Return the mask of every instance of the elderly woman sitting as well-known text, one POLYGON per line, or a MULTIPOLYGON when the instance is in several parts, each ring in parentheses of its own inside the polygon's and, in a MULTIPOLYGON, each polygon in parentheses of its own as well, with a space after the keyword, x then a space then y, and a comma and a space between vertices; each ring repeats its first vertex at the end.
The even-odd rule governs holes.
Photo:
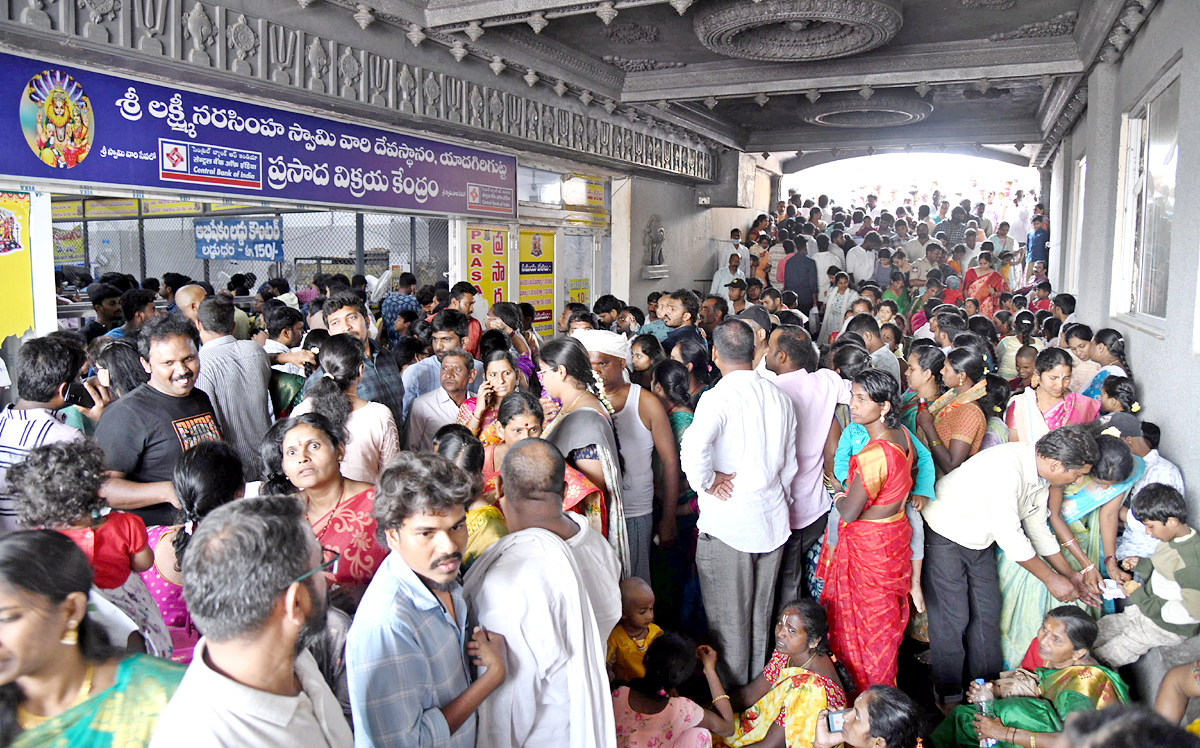
POLYGON ((1097 622, 1078 607, 1062 606, 1050 611, 1045 617, 1036 639, 1036 650, 1032 645, 1020 669, 1004 673, 998 681, 972 687, 968 695, 971 702, 977 702, 985 689, 990 689, 997 698, 993 703, 995 717, 984 717, 974 705, 957 706, 933 733, 933 743, 938 748, 957 746, 975 748, 984 737, 994 740, 1002 747, 1018 746, 1036 748, 1037 744, 1052 745, 1070 713, 1098 709, 1128 701, 1128 689, 1116 672, 1098 663, 1089 652, 1098 634, 1097 622))

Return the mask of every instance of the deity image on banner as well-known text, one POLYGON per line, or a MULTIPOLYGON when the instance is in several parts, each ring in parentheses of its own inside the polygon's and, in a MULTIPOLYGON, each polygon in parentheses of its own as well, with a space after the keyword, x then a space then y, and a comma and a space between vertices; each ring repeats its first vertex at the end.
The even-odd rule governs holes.
POLYGON ((20 118, 26 141, 36 156, 47 165, 58 168, 72 168, 84 160, 90 151, 94 136, 94 121, 92 108, 83 88, 72 76, 57 70, 45 70, 32 78, 24 89, 20 106, 20 118))
POLYGON ((16 213, 0 206, 0 255, 25 249, 22 240, 22 226, 16 213))

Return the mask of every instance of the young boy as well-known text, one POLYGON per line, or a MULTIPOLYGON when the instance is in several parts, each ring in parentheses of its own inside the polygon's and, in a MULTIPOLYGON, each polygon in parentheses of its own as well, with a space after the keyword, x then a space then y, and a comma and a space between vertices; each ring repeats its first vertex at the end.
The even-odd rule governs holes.
POLYGON ((1052 284, 1048 281, 1041 281, 1035 287, 1035 297, 1029 305, 1029 309, 1035 313, 1044 310, 1049 311, 1052 304, 1050 297, 1052 290, 1052 284))
POLYGON ((607 656, 610 678, 614 683, 628 683, 645 675, 643 660, 646 651, 653 640, 663 633, 661 628, 653 623, 655 596, 649 584, 637 577, 632 577, 621 582, 622 617, 608 638, 607 656))
POLYGON ((1119 614, 1104 616, 1099 620, 1099 634, 1091 653, 1114 668, 1130 664, 1154 647, 1177 645, 1200 630, 1200 537, 1187 523, 1187 508, 1183 497, 1174 487, 1157 483, 1145 487, 1136 497, 1132 510, 1152 537, 1160 541, 1151 558, 1130 557, 1122 560, 1122 567, 1148 580, 1143 587, 1128 581, 1125 589, 1130 590, 1125 610, 1119 614))
POLYGON ((1034 346, 1021 346, 1016 355, 1016 367, 1018 376, 1009 381, 1012 394, 1015 395, 1022 391, 1030 385, 1032 377, 1035 371, 1035 364, 1038 351, 1034 346))

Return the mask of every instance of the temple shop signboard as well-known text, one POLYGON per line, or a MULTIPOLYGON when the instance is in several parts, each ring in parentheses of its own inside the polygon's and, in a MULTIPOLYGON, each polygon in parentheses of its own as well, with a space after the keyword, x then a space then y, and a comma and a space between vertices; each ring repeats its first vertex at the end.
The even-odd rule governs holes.
POLYGON ((0 171, 8 176, 61 186, 76 194, 103 185, 216 195, 254 203, 287 201, 335 206, 507 218, 516 216, 516 158, 423 138, 288 111, 7 54, 0 54, 0 120, 8 133, 25 137, 9 137, 0 144, 0 171))

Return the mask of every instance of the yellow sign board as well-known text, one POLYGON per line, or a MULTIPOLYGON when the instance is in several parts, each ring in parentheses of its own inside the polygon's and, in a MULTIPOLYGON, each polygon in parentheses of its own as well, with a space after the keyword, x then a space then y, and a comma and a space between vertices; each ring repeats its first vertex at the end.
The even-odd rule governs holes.
POLYGON ((0 342, 12 335, 20 336, 33 327, 34 319, 30 220, 31 194, 23 192, 0 192, 0 342))
POLYGON ((508 280, 508 228, 504 226, 467 224, 466 229, 467 251, 467 279, 487 301, 489 305, 506 300, 508 280))
POLYGON ((518 302, 532 304, 535 311, 533 328, 540 334, 549 335, 554 332, 554 251, 555 231, 548 229, 520 229, 519 282, 518 302))

